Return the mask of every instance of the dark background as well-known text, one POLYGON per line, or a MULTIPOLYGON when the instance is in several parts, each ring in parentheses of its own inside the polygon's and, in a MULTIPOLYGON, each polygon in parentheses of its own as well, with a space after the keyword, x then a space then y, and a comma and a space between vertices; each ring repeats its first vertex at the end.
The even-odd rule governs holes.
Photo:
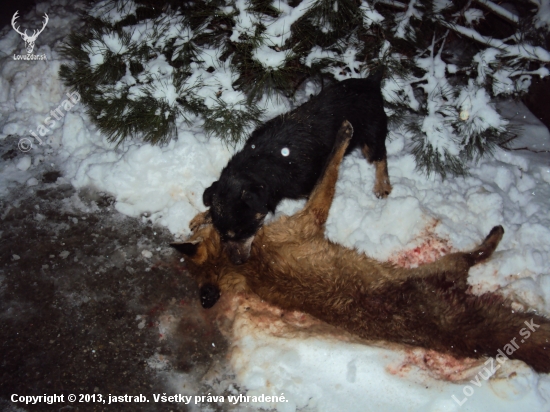
POLYGON ((19 15, 23 16, 30 11, 32 7, 36 4, 36 0, 3 0, 0 9, 0 29, 4 28, 4 26, 11 24, 11 20, 15 12, 19 9, 19 15))

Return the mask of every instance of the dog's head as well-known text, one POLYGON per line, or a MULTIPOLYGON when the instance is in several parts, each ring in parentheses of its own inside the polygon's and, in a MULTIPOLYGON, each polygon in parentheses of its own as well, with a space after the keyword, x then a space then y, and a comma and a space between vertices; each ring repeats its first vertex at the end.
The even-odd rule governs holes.
POLYGON ((265 184, 248 178, 232 177, 214 183, 203 193, 203 203, 209 207, 213 225, 219 233, 223 244, 232 262, 237 265, 246 262, 250 254, 251 245, 255 235, 262 225, 268 210, 267 202, 268 192, 265 184))

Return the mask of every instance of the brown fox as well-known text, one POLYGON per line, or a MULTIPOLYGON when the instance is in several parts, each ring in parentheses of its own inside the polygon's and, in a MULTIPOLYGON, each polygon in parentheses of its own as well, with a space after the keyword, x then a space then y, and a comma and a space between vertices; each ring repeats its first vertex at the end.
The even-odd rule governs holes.
POLYGON ((494 227, 480 246, 471 251, 449 254, 434 262, 410 270, 374 260, 354 250, 332 242, 324 237, 324 227, 334 195, 339 166, 353 132, 351 125, 346 121, 339 130, 336 143, 324 173, 302 211, 292 216, 282 218, 261 228, 253 242, 249 260, 241 265, 234 265, 224 252, 220 237, 211 224, 203 224, 188 241, 172 245, 187 256, 188 270, 199 282, 202 306, 208 308, 215 304, 221 292, 254 292, 262 299, 285 310, 304 312, 365 339, 382 340, 413 345, 435 350, 461 358, 467 357, 498 356, 522 360, 539 372, 550 372, 550 320, 537 314, 513 311, 508 300, 495 293, 488 293, 478 296, 467 293, 467 276, 470 267, 489 258, 499 244, 504 232, 501 226, 494 227))

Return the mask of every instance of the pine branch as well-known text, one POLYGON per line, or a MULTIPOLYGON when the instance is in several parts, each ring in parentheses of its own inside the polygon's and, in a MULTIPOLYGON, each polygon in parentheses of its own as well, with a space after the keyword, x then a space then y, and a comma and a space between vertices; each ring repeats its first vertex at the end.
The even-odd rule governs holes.
POLYGON ((528 151, 534 153, 550 153, 550 150, 534 150, 527 147, 523 147, 519 148, 503 148, 504 150, 511 151, 519 151, 523 150, 528 151))
POLYGON ((382 4, 399 9, 403 10, 407 9, 408 6, 407 5, 396 0, 379 0, 378 3, 382 4))
POLYGON ((504 8, 493 2, 488 0, 473 0, 480 4, 502 17, 508 21, 516 24, 519 23, 519 17, 504 8))
MULTIPOLYGON (((60 76, 66 84, 77 89, 99 129, 113 141, 135 138, 162 145, 177 135, 177 124, 200 118, 207 136, 217 136, 232 146, 257 125, 262 113, 254 103, 263 98, 293 97, 299 85, 306 79, 331 81, 352 77, 364 77, 383 65, 385 74, 383 93, 390 124, 406 127, 419 168, 427 173, 466 174, 466 161, 475 160, 499 146, 505 147, 512 129, 491 106, 490 97, 500 94, 516 96, 526 91, 531 76, 549 76, 550 53, 542 47, 545 40, 533 21, 537 12, 525 7, 520 8, 521 18, 500 6, 496 0, 464 0, 457 2, 426 0, 280 0, 211 0, 207 1, 155 0, 107 0, 91 5, 84 17, 84 30, 69 36, 62 52, 70 62, 60 68, 60 76), (472 28, 481 14, 473 5, 489 10, 492 18, 514 25, 516 33, 507 32, 498 38, 481 34, 472 28)), ((531 0, 540 9, 541 1, 531 0)))
POLYGON ((416 8, 416 0, 411 0, 403 13, 397 13, 395 21, 396 21, 396 26, 393 31, 396 37, 404 39, 406 38, 414 41, 416 36, 413 28, 410 23, 411 19, 414 18, 420 19, 422 16, 421 12, 416 8))
POLYGON ((505 43, 501 40, 479 34, 477 31, 459 25, 446 22, 442 20, 437 20, 441 25, 478 42, 485 45, 504 51, 508 57, 516 57, 526 59, 538 60, 546 63, 550 62, 550 52, 538 46, 534 46, 527 44, 510 45, 505 43))
POLYGON ((232 145, 237 144, 242 138, 246 132, 250 132, 253 127, 259 125, 261 116, 263 111, 253 104, 243 101, 230 105, 220 99, 217 99, 217 104, 205 117, 204 129, 208 136, 216 135, 223 138, 224 141, 232 145))

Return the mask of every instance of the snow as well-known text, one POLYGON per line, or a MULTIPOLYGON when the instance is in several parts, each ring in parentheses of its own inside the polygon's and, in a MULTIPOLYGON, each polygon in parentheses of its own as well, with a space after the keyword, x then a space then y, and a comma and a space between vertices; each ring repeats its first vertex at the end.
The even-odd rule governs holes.
POLYGON ((464 12, 464 17, 466 21, 469 26, 472 26, 476 24, 482 19, 484 18, 484 15, 482 11, 478 9, 472 8, 473 9, 469 9, 464 12))
POLYGON ((205 68, 211 66, 216 69, 211 73, 193 63, 194 73, 186 80, 186 84, 193 85, 201 84, 207 87, 202 87, 197 90, 197 95, 204 98, 204 102, 211 110, 220 107, 220 100, 229 105, 236 105, 236 107, 243 106, 247 96, 243 92, 233 89, 232 85, 239 75, 234 73, 228 62, 223 62, 218 59, 218 51, 213 49, 204 49, 198 57, 206 62, 205 68))
POLYGON ((85 46, 83 50, 88 51, 88 55, 90 60, 90 64, 92 68, 96 68, 104 63, 104 54, 103 56, 102 51, 104 44, 98 40, 93 40, 90 44, 85 46))
POLYGON ((550 29, 550 0, 532 0, 530 1, 538 6, 538 11, 535 17, 535 27, 545 29, 547 30, 550 29))
POLYGON ((324 59, 333 59, 337 57, 337 53, 327 50, 325 50, 318 46, 313 46, 309 54, 303 59, 303 63, 309 67, 311 67, 313 63, 319 60, 324 59))
MULTIPOLYGON (((499 39, 493 39, 479 34, 475 30, 458 25, 452 25, 452 29, 465 36, 473 39, 481 43, 500 49, 506 54, 511 57, 518 57, 528 59, 534 55, 539 61, 546 62, 550 62, 550 53, 544 49, 538 46, 533 46, 527 43, 510 45, 499 39)), ((447 27, 451 28, 450 24, 442 21, 442 24, 447 25, 447 27)))
MULTIPOLYGON (((489 380, 489 369, 494 367, 489 360, 457 361, 450 357, 416 348, 402 348, 397 345, 371 342, 367 345, 356 339, 301 313, 284 313, 253 297, 237 296, 228 301, 223 298, 218 303, 222 308, 217 323, 224 325, 232 340, 230 365, 240 386, 245 385, 249 396, 269 395, 274 396, 284 395, 287 402, 253 403, 256 407, 273 408, 278 411, 310 410, 323 411, 343 410, 404 411, 459 411, 464 404, 464 410, 473 411, 493 410, 518 411, 522 407, 531 411, 546 410, 548 377, 538 375, 522 363, 503 359, 495 376, 489 380)), ((223 380, 221 385, 231 390, 231 384, 223 380)))
MULTIPOLYGON (((374 170, 357 151, 344 159, 333 205, 327 225, 328 238, 380 259, 417 264, 450 251, 469 249, 478 244, 494 225, 502 224, 507 232, 491 261, 471 269, 469 281, 475 294, 499 289, 516 301, 519 309, 533 309, 550 316, 550 169, 546 154, 496 149, 495 154, 469 166, 469 178, 427 176, 418 171, 409 149, 410 132, 394 129, 387 140, 389 174, 394 189, 388 199, 380 200, 373 195, 374 170), (424 256, 414 258, 414 251, 421 250, 424 256)), ((432 353, 390 345, 367 344, 319 326, 319 322, 298 313, 289 323, 276 316, 277 310, 253 299, 245 303, 256 310, 246 311, 241 297, 232 301, 232 321, 225 332, 231 340, 227 363, 234 376, 220 388, 227 391, 236 385, 249 395, 284 395, 288 401, 257 405, 287 412, 303 408, 320 411, 342 410, 411 411, 546 411, 550 409, 550 376, 537 374, 521 363, 509 361, 497 377, 485 381, 480 365, 458 364, 456 371, 426 363, 428 358, 446 362, 432 353)), ((38 53, 47 53, 48 62, 14 61, 10 54, 0 57, 0 140, 10 140, 17 151, 18 139, 28 138, 34 146, 22 156, 0 162, 0 197, 25 185, 41 186, 34 173, 42 163, 55 164, 75 188, 91 187, 114 196, 118 212, 166 227, 177 237, 187 237, 189 220, 204 209, 202 193, 218 176, 234 151, 215 138, 207 139, 199 122, 178 123, 178 138, 162 148, 134 141, 115 146, 97 131, 81 102, 77 102, 45 131, 42 144, 27 132, 36 130, 53 109, 63 104, 69 91, 60 81, 57 73, 61 62, 57 51, 68 27, 61 25, 49 27, 48 44, 37 43, 38 53)), ((459 97, 472 119, 498 128, 502 121, 496 110, 523 128, 515 146, 549 151, 550 133, 520 104, 508 102, 495 108, 472 86, 472 93, 459 97)), ((312 1, 303 1, 298 8, 286 9, 284 3, 273 3, 283 14, 267 31, 273 44, 283 45, 289 26, 306 11, 312 1)), ((232 74, 230 70, 216 78, 201 70, 195 78, 205 83, 213 105, 218 91, 230 104, 242 101, 242 95, 230 95, 232 74)), ((151 71, 155 67, 160 80, 150 86, 172 105, 177 94, 170 80, 169 65, 159 57, 146 63, 151 71)), ((436 70, 425 77, 427 93, 441 86, 446 68, 437 55, 426 60, 426 67, 436 70)), ((287 100, 265 103, 266 119, 289 109, 287 100)), ((299 210, 304 202, 284 201, 270 219, 299 210)), ((148 360, 148 366, 160 371, 170 369, 169 360, 158 354, 148 360)), ((8 26, 1 33, 0 45, 21 47, 8 26)), ((114 52, 122 52, 120 41, 106 36, 101 47, 108 47, 114 52)), ((187 375, 175 372, 170 385, 181 392, 187 375)), ((161 325, 163 339, 169 339, 175 320, 166 318, 161 325)), ((424 127, 441 128, 435 105, 424 127)), ((111 15, 117 20, 134 12, 135 4, 127 1, 127 7, 111 15)), ((62 1, 47 4, 53 16, 62 1)), ((146 259, 153 257, 152 246, 141 252, 146 259)), ((413 17, 415 12, 412 1, 404 18, 413 17)), ((371 9, 369 17, 374 23, 382 20, 371 9)), ((306 99, 312 89, 308 84, 300 99, 306 99)), ((248 28, 250 22, 243 21, 236 31, 248 28)), ((266 57, 264 63, 276 67, 277 62, 266 57)), ((308 61, 329 56, 316 53, 308 61)), ((237 10, 244 10, 244 2, 237 1, 237 10)), ((90 59, 98 61, 92 45, 90 59)), ((388 81, 385 96, 394 88, 388 81)), ((68 258, 70 253, 64 250, 59 257, 68 258)), ((479 61, 495 58, 484 54, 479 61)), ((43 5, 34 12, 40 16, 43 5)))
POLYGON ((402 13, 397 13, 396 18, 395 36, 403 39, 408 38, 414 41, 415 35, 414 31, 410 25, 410 18, 421 18, 422 12, 415 8, 416 4, 416 0, 411 0, 407 6, 407 10, 402 13))
POLYGON ((18 160, 16 164, 16 168, 22 171, 24 171, 28 170, 31 165, 31 157, 29 156, 24 156, 19 160, 18 160))
POLYGON ((315 0, 304 0, 299 4, 293 8, 282 2, 273 2, 272 6, 276 9, 281 12, 281 15, 274 21, 267 25, 266 35, 275 44, 282 47, 286 41, 290 36, 290 27, 311 8, 315 0))
POLYGON ((449 0, 436 0, 432 3, 434 3, 434 10, 435 12, 439 12, 447 8, 452 6, 452 2, 449 0))
POLYGON ((499 130, 504 130, 509 121, 502 119, 489 100, 491 100, 485 89, 476 87, 473 80, 470 78, 468 89, 464 88, 458 98, 461 109, 461 120, 467 124, 468 130, 472 133, 479 133, 484 131, 489 128, 493 128, 499 130))
POLYGON ((123 43, 122 45, 122 40, 117 33, 109 33, 111 34, 106 34, 102 36, 102 40, 105 45, 112 53, 117 54, 123 54, 129 50, 123 43))
POLYGON ((497 14, 499 14, 508 20, 517 23, 519 22, 519 19, 517 15, 509 11, 504 7, 497 4, 491 1, 487 0, 475 0, 480 4, 481 4, 497 14))
POLYGON ((283 66, 288 57, 287 58, 287 53, 280 51, 275 50, 265 45, 256 48, 252 53, 253 58, 259 62, 265 67, 270 68, 275 68, 283 66))
POLYGON ((363 1, 360 7, 363 14, 363 22, 365 27, 369 27, 373 24, 381 23, 385 18, 379 13, 367 2, 363 1))

